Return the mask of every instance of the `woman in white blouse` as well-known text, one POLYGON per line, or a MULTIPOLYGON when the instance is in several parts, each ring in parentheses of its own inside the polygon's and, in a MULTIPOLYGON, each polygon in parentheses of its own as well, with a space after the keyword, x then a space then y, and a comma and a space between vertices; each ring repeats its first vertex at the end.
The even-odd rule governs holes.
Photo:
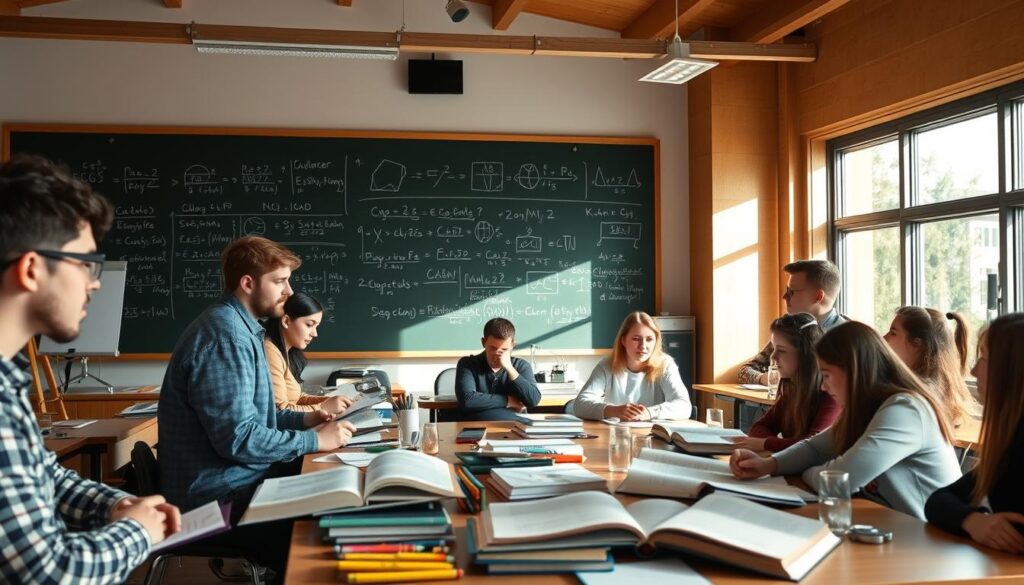
POLYGON ((691 405, 687 389, 681 379, 678 368, 673 359, 662 351, 661 331, 649 314, 637 311, 628 315, 619 329, 612 356, 601 359, 571 407, 573 412, 582 418, 597 420, 615 417, 622 421, 638 421, 654 419, 688 419, 691 414, 691 405))

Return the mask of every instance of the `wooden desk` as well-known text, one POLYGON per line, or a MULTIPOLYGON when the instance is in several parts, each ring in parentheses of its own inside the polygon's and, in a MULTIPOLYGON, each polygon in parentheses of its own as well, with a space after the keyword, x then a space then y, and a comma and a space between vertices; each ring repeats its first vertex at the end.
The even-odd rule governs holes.
MULTIPOLYGON (((978 581, 1002 577, 1007 582, 1024 582, 1024 557, 986 551, 968 541, 942 532, 914 518, 862 499, 854 499, 853 522, 879 525, 895 532, 894 541, 883 545, 866 545, 846 541, 803 580, 801 585, 841 585, 948 581, 963 580, 978 581)), ((296 584, 337 582, 333 549, 322 542, 320 530, 312 520, 295 521, 285 583, 296 584)), ((466 551, 465 526, 468 515, 459 511, 454 502, 450 501, 445 504, 452 516, 457 538, 455 549, 458 566, 468 570, 461 582, 494 585, 523 583, 523 576, 485 576, 479 567, 472 565, 466 551)), ((587 468, 607 478, 610 486, 616 485, 625 477, 624 473, 609 473, 607 469, 607 424, 586 422, 585 429, 599 438, 576 441, 584 446, 587 468)), ((788 583, 684 555, 684 559, 715 584, 788 583)), ((455 445, 455 437, 461 426, 480 423, 439 423, 440 457, 453 463, 456 459, 454 452, 468 449, 469 445, 455 445)), ((530 575, 530 583, 576 585, 578 580, 572 575, 530 575)), ((312 463, 313 454, 304 459, 303 473, 325 468, 331 465, 312 463)), ((817 504, 798 509, 795 513, 810 517, 817 517, 817 504)), ((509 426, 501 423, 489 423, 489 436, 494 436, 509 426)), ((630 562, 635 557, 624 551, 617 555, 619 562, 630 562)), ((618 495, 625 504, 636 501, 638 496, 618 495)), ((662 441, 654 440, 655 446, 663 446, 662 441)))
POLYGON ((159 400, 159 385, 145 385, 130 391, 114 392, 72 392, 63 394, 62 398, 70 418, 75 419, 101 419, 112 418, 126 408, 140 402, 155 401, 159 400))
POLYGON ((136 441, 144 441, 151 446, 155 445, 158 439, 157 417, 146 418, 118 418, 100 419, 96 422, 78 429, 61 429, 62 437, 45 438, 45 447, 61 455, 59 449, 66 452, 71 444, 66 442, 78 440, 84 443, 78 447, 78 454, 86 454, 90 456, 90 466, 89 477, 98 481, 127 465, 131 460, 131 451, 136 441))

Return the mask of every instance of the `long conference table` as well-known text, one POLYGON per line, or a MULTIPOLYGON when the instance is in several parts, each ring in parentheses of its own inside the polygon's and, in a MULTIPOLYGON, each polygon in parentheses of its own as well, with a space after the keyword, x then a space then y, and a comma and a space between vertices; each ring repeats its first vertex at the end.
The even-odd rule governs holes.
MULTIPOLYGON (((880 546, 845 541, 800 583, 811 585, 843 585, 945 582, 954 581, 975 583, 992 580, 1008 583, 1024 583, 1024 557, 984 549, 968 540, 945 533, 917 519, 857 497, 853 503, 853 522, 886 528, 894 533, 893 541, 880 546)), ((295 521, 285 583, 339 583, 333 547, 323 542, 321 532, 312 519, 295 521)), ((445 503, 452 517, 457 540, 454 550, 458 566, 467 570, 461 582, 494 585, 523 583, 527 578, 531 584, 578 584, 574 575, 489 576, 472 563, 467 552, 465 530, 467 514, 460 511, 454 501, 445 503)), ((608 427, 603 423, 587 422, 585 429, 596 438, 576 440, 584 446, 587 469, 607 478, 610 490, 625 478, 625 473, 609 473, 607 466, 608 427)), ((683 553, 680 557, 714 584, 788 583, 737 568, 708 561, 683 553)), ((461 427, 487 425, 489 438, 512 437, 507 423, 471 423, 439 423, 440 449, 438 456, 450 462, 456 462, 455 452, 469 449, 469 445, 456 445, 455 438, 461 427)), ((337 464, 313 463, 314 455, 307 455, 303 463, 303 474, 337 464)), ((818 517, 817 503, 792 510, 801 516, 818 517)), ((616 562, 620 564, 637 560, 633 554, 616 552, 616 562)), ((616 495, 624 504, 636 501, 638 496, 616 495)), ((488 502, 500 501, 495 493, 488 489, 488 502)), ((654 438, 654 448, 665 448, 665 444, 654 438)), ((647 433, 647 429, 634 429, 634 433, 647 433)))

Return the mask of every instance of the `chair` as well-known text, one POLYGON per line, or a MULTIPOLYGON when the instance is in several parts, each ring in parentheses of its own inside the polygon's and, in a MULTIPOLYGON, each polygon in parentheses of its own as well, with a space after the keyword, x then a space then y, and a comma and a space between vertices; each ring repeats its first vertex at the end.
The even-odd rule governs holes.
MULTIPOLYGON (((440 373, 435 380, 434 387, 434 395, 437 396, 443 394, 455 394, 456 368, 447 368, 440 373)), ((456 409, 433 409, 431 412, 431 420, 438 422, 452 422, 460 420, 459 411, 456 409)))
MULTIPOLYGON (((237 582, 249 582, 255 585, 263 585, 263 575, 267 570, 246 557, 245 553, 229 546, 205 545, 201 541, 180 546, 160 554, 154 558, 143 581, 144 585, 158 585, 163 582, 168 561, 181 557, 195 557, 208 558, 211 571, 222 581, 237 582), (247 574, 239 575, 230 575, 223 572, 223 558, 233 558, 242 559, 244 563, 248 563, 247 574)), ((160 491, 158 463, 149 445, 143 441, 138 441, 132 448, 131 459, 135 472, 139 496, 157 495, 160 491)))

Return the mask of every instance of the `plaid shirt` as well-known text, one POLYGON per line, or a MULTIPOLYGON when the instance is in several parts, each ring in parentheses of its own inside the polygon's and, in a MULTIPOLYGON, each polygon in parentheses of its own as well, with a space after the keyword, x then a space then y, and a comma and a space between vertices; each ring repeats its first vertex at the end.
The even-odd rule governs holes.
POLYGON ((128 494, 97 482, 86 480, 59 465, 55 455, 44 448, 44 442, 28 399, 29 378, 23 370, 26 364, 0 358, 0 557, 0 583, 63 583, 86 584, 120 583, 148 556, 150 545, 148 534, 139 522, 129 519, 106 523, 111 508, 128 494))
POLYGON ((264 352, 262 326, 234 296, 229 295, 203 312, 182 334, 177 343, 165 374, 159 401, 159 455, 161 490, 167 499, 185 512, 211 501, 223 499, 232 492, 261 481, 272 463, 291 460, 317 450, 318 442, 315 432, 304 429, 303 413, 276 409, 271 379, 264 352))

